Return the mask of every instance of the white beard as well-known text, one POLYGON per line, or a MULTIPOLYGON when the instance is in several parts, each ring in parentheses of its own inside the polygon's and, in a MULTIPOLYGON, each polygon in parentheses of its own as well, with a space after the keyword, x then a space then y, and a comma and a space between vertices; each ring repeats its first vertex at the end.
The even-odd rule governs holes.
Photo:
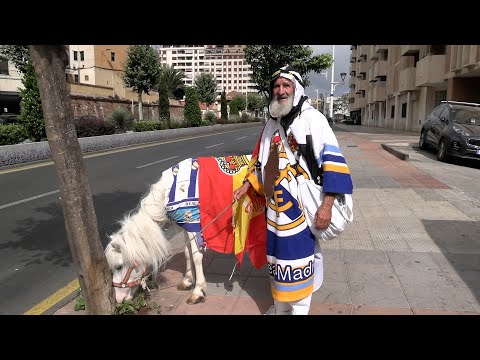
POLYGON ((276 97, 271 101, 270 106, 270 115, 275 118, 280 118, 288 114, 291 110, 293 106, 293 103, 294 97, 292 94, 288 99, 287 103, 280 104, 277 99, 276 97))

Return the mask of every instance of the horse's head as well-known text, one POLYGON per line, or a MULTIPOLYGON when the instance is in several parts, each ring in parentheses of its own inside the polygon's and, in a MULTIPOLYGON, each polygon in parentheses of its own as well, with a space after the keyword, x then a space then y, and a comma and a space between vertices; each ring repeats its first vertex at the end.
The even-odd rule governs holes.
POLYGON ((131 300, 139 285, 145 286, 145 283, 147 275, 145 266, 134 261, 129 260, 124 247, 122 245, 122 240, 120 235, 112 235, 112 240, 108 245, 105 251, 106 258, 112 273, 112 285, 115 291, 115 296, 117 303, 121 303, 124 299, 131 300))

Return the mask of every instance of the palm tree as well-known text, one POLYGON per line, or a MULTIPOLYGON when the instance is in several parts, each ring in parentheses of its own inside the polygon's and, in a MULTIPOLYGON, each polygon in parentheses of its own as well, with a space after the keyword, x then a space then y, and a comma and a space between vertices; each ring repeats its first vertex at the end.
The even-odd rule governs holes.
POLYGON ((184 84, 183 80, 185 76, 184 72, 176 69, 167 64, 161 66, 160 78, 163 77, 167 86, 168 96, 170 98, 180 99, 183 98, 184 92, 184 84))

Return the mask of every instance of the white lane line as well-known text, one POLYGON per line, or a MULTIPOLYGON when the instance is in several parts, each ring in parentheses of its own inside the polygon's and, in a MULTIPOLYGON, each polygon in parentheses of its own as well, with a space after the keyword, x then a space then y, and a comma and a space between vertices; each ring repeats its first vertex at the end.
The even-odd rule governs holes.
POLYGON ((171 156, 173 157, 166 158, 161 160, 146 164, 139 166, 135 167, 138 169, 152 165, 166 161, 179 157, 177 156, 171 156))
POLYGON ((6 204, 2 205, 0 205, 0 210, 6 208, 16 205, 26 202, 34 200, 47 196, 54 194, 59 192, 59 190, 56 190, 49 192, 38 195, 21 200, 6 204))
POLYGON ((211 145, 204 148, 211 148, 217 146, 225 144, 222 142, 222 143, 211 145))
POLYGON ((246 136, 242 136, 242 137, 235 139, 238 140, 248 137, 246 136))

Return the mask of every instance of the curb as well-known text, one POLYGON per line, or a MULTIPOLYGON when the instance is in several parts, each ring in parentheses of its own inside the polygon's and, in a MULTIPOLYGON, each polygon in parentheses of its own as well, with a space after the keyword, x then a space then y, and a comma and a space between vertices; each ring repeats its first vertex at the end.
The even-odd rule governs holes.
POLYGON ((392 154, 398 158, 405 161, 409 159, 409 155, 405 153, 399 151, 386 144, 384 144, 382 143, 381 145, 383 149, 392 154))
MULTIPOLYGON (((184 128, 152 131, 126 133, 80 138, 78 139, 81 150, 83 154, 93 152, 103 151, 121 147, 152 143, 165 140, 176 139, 203 134, 208 134, 237 129, 260 126, 262 122, 244 123, 228 124, 222 125, 218 124, 209 126, 184 128)), ((48 141, 26 143, 0 146, 0 168, 20 164, 45 160, 51 160, 51 156, 48 141)))

